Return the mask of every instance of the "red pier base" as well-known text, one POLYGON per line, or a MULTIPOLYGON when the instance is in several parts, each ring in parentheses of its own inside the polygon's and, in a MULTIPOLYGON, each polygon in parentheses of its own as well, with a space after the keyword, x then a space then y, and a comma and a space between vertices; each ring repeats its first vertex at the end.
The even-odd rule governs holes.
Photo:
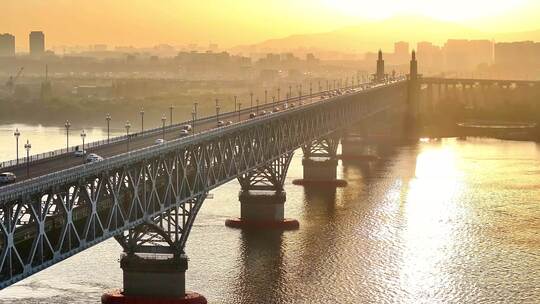
POLYGON ((318 180, 300 179, 296 179, 291 182, 295 185, 307 186, 328 187, 346 187, 348 183, 346 180, 337 179, 327 180, 318 180))
POLYGON ((299 222, 294 219, 272 220, 245 220, 238 218, 228 219, 225 221, 225 225, 230 228, 249 229, 265 229, 288 230, 294 230, 299 229, 299 222))
POLYGON ((101 304, 207 304, 207 300, 201 295, 197 293, 191 292, 187 292, 185 296, 180 298, 173 298, 141 296, 127 296, 123 294, 121 290, 117 289, 108 292, 102 295, 101 300, 101 304))

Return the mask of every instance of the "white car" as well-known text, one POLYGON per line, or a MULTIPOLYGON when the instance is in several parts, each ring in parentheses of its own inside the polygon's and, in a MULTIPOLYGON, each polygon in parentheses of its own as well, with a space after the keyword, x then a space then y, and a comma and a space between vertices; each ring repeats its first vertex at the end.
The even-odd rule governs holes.
POLYGON ((218 121, 217 123, 217 127, 221 127, 225 125, 224 121, 218 121))
POLYGON ((279 112, 280 110, 280 108, 279 107, 275 107, 273 111, 274 112, 279 112))
POLYGON ((87 156, 86 161, 88 163, 92 163, 102 161, 103 159, 102 157, 96 154, 92 153, 87 156))
POLYGON ((180 133, 180 137, 184 137, 189 135, 189 131, 184 129, 185 130, 181 130, 180 133))
POLYGON ((260 112, 260 115, 265 115, 268 113, 264 110, 260 112))
POLYGON ((4 173, 0 173, 0 184, 5 184, 12 183, 16 181, 16 176, 14 173, 10 172, 2 172, 4 173))
POLYGON ((192 126, 188 124, 183 126, 183 130, 189 131, 188 132, 192 130, 192 126))
POLYGON ((232 125, 234 123, 231 121, 227 121, 226 123, 227 127, 228 125, 232 125))
POLYGON ((165 143, 165 140, 161 138, 159 138, 155 140, 155 144, 161 144, 165 143))
POLYGON ((255 118, 257 115, 254 113, 250 113, 249 118, 252 119, 250 118, 255 118))
POLYGON ((86 155, 87 151, 85 150, 76 150, 74 153, 75 156, 78 157, 84 157, 82 156, 86 155))

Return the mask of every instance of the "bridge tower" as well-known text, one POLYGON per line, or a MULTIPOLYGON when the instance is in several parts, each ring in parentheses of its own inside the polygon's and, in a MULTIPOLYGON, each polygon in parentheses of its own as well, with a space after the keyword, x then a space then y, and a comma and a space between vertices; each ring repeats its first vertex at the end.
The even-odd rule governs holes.
POLYGON ((385 63, 383 59, 383 57, 382 50, 379 50, 378 54, 377 67, 375 77, 375 82, 380 83, 380 82, 384 82, 386 77, 385 72, 385 63))
POLYGON ((419 124, 418 117, 418 113, 420 94, 420 80, 421 76, 418 72, 418 65, 416 57, 416 53, 413 49, 412 53, 412 57, 410 63, 410 72, 408 76, 408 91, 407 104, 405 118, 405 137, 410 140, 416 140, 418 137, 418 130, 419 124))
POLYGON ((292 219, 286 219, 284 216, 284 204, 286 200, 286 193, 284 190, 284 184, 286 176, 293 154, 294 153, 287 153, 264 165, 238 177, 241 188, 239 195, 239 199, 241 206, 241 214, 240 218, 226 220, 226 226, 234 228, 271 228, 289 230, 299 228, 299 221, 292 219))

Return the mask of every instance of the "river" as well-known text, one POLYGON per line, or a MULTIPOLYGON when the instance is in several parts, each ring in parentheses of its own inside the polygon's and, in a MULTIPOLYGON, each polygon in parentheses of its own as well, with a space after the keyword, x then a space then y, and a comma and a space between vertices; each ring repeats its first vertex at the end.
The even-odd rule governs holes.
MULTIPOLYGON (((286 182, 287 199, 286 216, 300 220, 300 230, 285 232, 257 231, 245 232, 224 227, 225 218, 239 216, 238 183, 233 181, 213 191, 214 197, 206 201, 195 223, 186 248, 190 260, 187 275, 187 288, 205 295, 210 303, 537 303, 540 298, 540 145, 530 142, 518 142, 484 139, 461 140, 451 138, 438 141, 421 141, 417 145, 396 147, 387 153, 380 162, 369 164, 340 162, 337 175, 350 183, 347 187, 334 190, 311 189, 292 185, 292 179, 302 178, 301 151, 296 151, 286 182)), ((103 290, 121 287, 122 273, 118 263, 121 247, 113 240, 108 240, 1 291, 0 303, 98 303, 103 290)), ((61 128, 18 126, 41 151, 59 148, 65 143, 65 134, 61 128)), ((0 127, 0 156, 2 160, 14 157, 13 125, 0 127)), ((96 140, 106 135, 99 129, 92 129, 86 140, 96 140)))

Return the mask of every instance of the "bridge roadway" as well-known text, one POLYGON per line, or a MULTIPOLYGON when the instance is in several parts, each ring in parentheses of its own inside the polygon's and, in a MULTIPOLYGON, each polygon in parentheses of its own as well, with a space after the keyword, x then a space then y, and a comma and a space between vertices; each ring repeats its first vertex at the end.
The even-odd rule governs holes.
MULTIPOLYGON (((30 178, 34 178, 80 165, 84 163, 86 157, 77 157, 72 153, 67 153, 60 156, 30 163, 29 177, 27 178, 26 165, 20 165, 11 169, 7 167, 0 172, 13 172, 17 177, 17 182, 21 182, 30 178)), ((127 152, 127 146, 126 139, 101 146, 93 148, 87 148, 87 153, 95 153, 105 158, 111 157, 117 155, 127 152)), ((155 140, 163 137, 163 132, 151 133, 153 134, 138 136, 136 132, 130 135, 129 150, 131 151, 147 147, 155 144, 155 140)), ((267 111, 267 113, 276 107, 280 107, 280 111, 288 110, 283 106, 288 103, 293 103, 297 106, 300 106, 298 97, 290 99, 268 104, 259 105, 259 112, 267 111)), ((216 128, 217 120, 214 116, 196 120, 195 127, 195 133, 201 132, 209 129, 216 128)), ((169 141, 180 138, 180 131, 183 125, 188 124, 192 124, 192 121, 184 121, 181 126, 165 127, 165 140, 169 141)), ((238 122, 238 112, 230 112, 219 115, 219 120, 238 122)), ((312 96, 306 95, 301 98, 304 104, 320 101, 320 96, 326 92, 314 93, 312 96)), ((249 119, 249 114, 257 111, 255 106, 251 108, 242 109, 240 115, 240 121, 249 119)), ((355 92, 360 89, 353 89, 355 92)))

